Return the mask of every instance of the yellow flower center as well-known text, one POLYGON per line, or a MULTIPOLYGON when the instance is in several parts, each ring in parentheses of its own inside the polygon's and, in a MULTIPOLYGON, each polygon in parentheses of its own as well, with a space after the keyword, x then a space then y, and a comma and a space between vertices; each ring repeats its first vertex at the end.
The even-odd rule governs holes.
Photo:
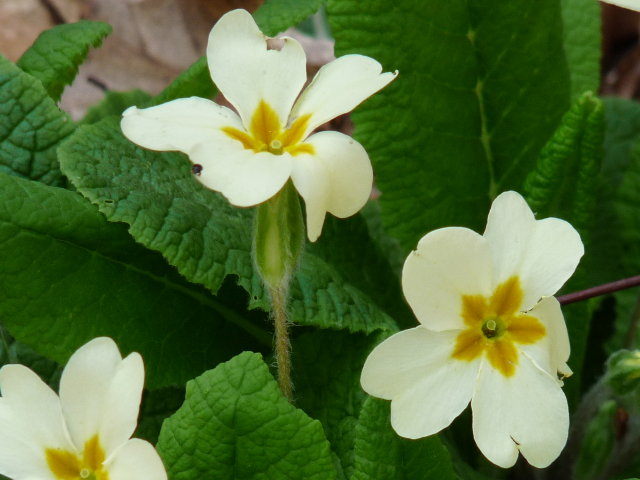
POLYGON ((311 116, 309 113, 296 119, 288 128, 283 129, 277 114, 269 104, 262 99, 252 117, 249 132, 230 127, 225 127, 221 130, 230 137, 242 143, 245 149, 253 150, 255 152, 269 152, 276 155, 286 152, 294 156, 302 153, 315 154, 313 145, 301 142, 305 133, 311 116))
POLYGON ((51 471, 58 480, 108 480, 109 476, 103 465, 105 458, 105 453, 100 443, 98 435, 97 434, 85 443, 82 458, 72 452, 56 449, 45 449, 47 463, 51 471))
POLYGON ((518 360, 518 354, 515 344, 532 344, 543 338, 546 333, 545 328, 537 318, 518 311, 523 299, 523 293, 518 276, 513 276, 498 286, 490 298, 479 295, 462 295, 462 316, 467 327, 458 336, 453 350, 452 357, 459 360, 471 361, 485 353, 491 365, 506 377, 514 375, 518 360))

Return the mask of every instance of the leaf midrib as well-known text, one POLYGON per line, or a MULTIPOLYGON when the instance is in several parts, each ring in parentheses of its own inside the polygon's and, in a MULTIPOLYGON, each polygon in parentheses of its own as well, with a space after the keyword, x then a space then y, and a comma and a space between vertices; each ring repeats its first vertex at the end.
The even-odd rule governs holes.
POLYGON ((272 343, 271 336, 267 331, 258 327, 249 320, 239 314, 230 308, 208 296, 198 293, 164 277, 158 275, 102 253, 66 239, 42 232, 32 227, 25 226, 7 219, 1 218, 0 222, 14 226, 35 236, 47 239, 82 250, 109 263, 120 265, 126 270, 131 271, 140 276, 149 278, 155 282, 161 284, 166 289, 179 292, 193 299, 201 304, 214 310, 221 315, 227 320, 245 331, 252 336, 262 344, 271 347, 272 343))

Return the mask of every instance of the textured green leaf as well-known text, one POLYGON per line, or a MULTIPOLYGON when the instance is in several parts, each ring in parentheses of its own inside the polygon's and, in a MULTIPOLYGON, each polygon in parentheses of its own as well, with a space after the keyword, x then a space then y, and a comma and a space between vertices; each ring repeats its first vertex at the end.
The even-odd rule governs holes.
MULTIPOLYGON (((632 156, 622 181, 616 194, 613 198, 613 210, 617 221, 619 242, 620 249, 614 252, 621 257, 618 262, 621 266, 618 275, 624 277, 640 275, 640 141, 636 141, 632 152, 632 156)), ((618 311, 618 318, 616 322, 616 339, 611 348, 635 348, 640 346, 640 328, 632 323, 634 311, 640 304, 640 294, 636 288, 625 292, 621 292, 616 296, 621 307, 618 311)))
POLYGON ((631 158, 625 172, 615 198, 615 208, 620 224, 620 234, 624 247, 624 260, 627 264, 626 272, 640 272, 640 141, 636 140, 632 152, 631 158))
POLYGON ((631 211, 638 206, 631 203, 625 207, 625 202, 619 198, 622 191, 629 190, 633 195, 633 183, 622 189, 622 185, 626 180, 627 172, 635 170, 634 146, 640 139, 640 103, 633 101, 615 98, 608 98, 604 100, 607 127, 604 145, 605 154, 597 192, 597 199, 596 223, 598 227, 593 230, 594 247, 599 251, 598 262, 594 264, 595 281, 605 282, 619 279, 623 275, 640 269, 636 262, 637 258, 622 254, 627 250, 620 234, 623 230, 633 230, 633 224, 626 226, 621 224, 620 214, 627 208, 631 211))
POLYGON ((436 435, 417 440, 402 439, 392 429, 389 418, 389 402, 372 398, 368 398, 363 405, 356 431, 355 454, 355 470, 351 480, 444 480, 457 478, 452 465, 449 453, 436 435))
MULTIPOLYGON (((590 286, 589 274, 591 258, 598 255, 590 246, 596 208, 596 189, 603 156, 603 144, 605 131, 604 108, 601 100, 589 93, 585 93, 577 99, 563 118, 560 125, 543 150, 535 168, 525 182, 524 193, 530 206, 539 218, 556 217, 569 221, 580 233, 586 253, 577 272, 564 288, 564 292, 581 290, 590 286)), ((574 372, 574 377, 568 380, 566 390, 571 403, 575 405, 581 385, 581 373, 590 329, 591 307, 587 302, 581 302, 564 308, 571 344, 570 364, 574 372)))
POLYGON ((267 367, 258 354, 245 352, 188 383, 186 399, 182 407, 163 424, 157 448, 173 480, 212 478, 219 480, 329 480, 337 478, 329 446, 319 422, 308 417, 305 413, 289 404, 279 390, 267 367))
POLYGON ((314 418, 320 420, 333 449, 340 461, 345 477, 350 478, 353 469, 354 453, 355 429, 360 410, 366 396, 360 385, 360 375, 365 359, 379 339, 375 335, 369 336, 332 331, 317 331, 302 335, 293 342, 293 356, 295 395, 296 405, 314 418))
POLYGON ((246 348, 259 348, 260 344, 270 346, 270 337, 259 319, 257 324, 235 312, 244 308, 244 299, 233 299, 233 292, 216 299, 199 286, 188 284, 156 254, 136 244, 123 226, 107 222, 82 196, 70 191, 0 174, 0 191, 3 197, 0 203, 0 285, 0 316, 4 325, 16 339, 34 348, 39 353, 62 363, 80 346, 93 337, 104 335, 114 338, 124 353, 138 350, 145 358, 148 386, 153 388, 166 385, 179 384, 246 348))
POLYGON ((402 269, 406 258, 402 248, 397 239, 388 234, 385 230, 383 225, 379 201, 376 199, 368 202, 361 211, 361 215, 365 221, 371 239, 378 248, 385 253, 386 260, 393 272, 400 278, 402 269))
MULTIPOLYGON (((605 139, 605 155, 597 193, 597 207, 591 247, 596 254, 591 257, 590 280, 593 285, 621 279, 628 276, 637 275, 640 271, 640 259, 637 247, 639 226, 637 212, 640 207, 638 176, 640 169, 640 155, 635 154, 634 147, 640 139, 640 103, 634 101, 612 98, 604 99, 607 128, 605 139)), ((634 289, 615 293, 615 322, 611 312, 605 317, 600 325, 593 324, 594 329, 600 327, 599 336, 593 339, 602 349, 601 338, 613 335, 606 344, 606 353, 610 354, 618 349, 633 347, 634 337, 636 342, 640 342, 640 338, 629 330, 631 318, 638 294, 634 289)))
POLYGON ((478 230, 483 228, 491 198, 500 191, 520 188, 525 174, 531 170, 539 151, 554 130, 569 101, 569 76, 564 55, 559 2, 554 0, 498 2, 491 0, 469 2, 457 0, 447 2, 400 0, 391 3, 380 0, 368 1, 365 9, 358 0, 328 0, 329 21, 335 36, 337 54, 360 53, 379 59, 386 70, 399 69, 399 78, 354 113, 355 136, 367 149, 374 163, 384 225, 408 249, 415 247, 417 240, 429 230, 446 225, 464 225, 478 230))
POLYGON ((181 74, 164 90, 152 100, 151 105, 156 105, 170 101, 179 98, 194 96, 205 98, 212 98, 216 94, 217 90, 212 81, 209 71, 206 57, 201 57, 186 70, 181 74))
POLYGON ((585 93, 575 101, 572 107, 564 116, 559 127, 544 148, 537 163, 535 170, 527 177, 524 188, 524 193, 531 208, 540 217, 557 216, 567 220, 585 237, 590 229, 595 208, 595 200, 594 192, 603 157, 603 145, 605 130, 603 102, 590 93, 585 93))
POLYGON ((378 305, 404 328, 416 326, 417 322, 413 314, 404 299, 399 278, 392 269, 387 258, 390 249, 384 250, 372 239, 364 219, 360 214, 347 219, 338 219, 332 216, 327 216, 320 241, 307 245, 307 251, 323 259, 333 266, 347 282, 376 300, 378 305))
POLYGON ((605 98, 604 102, 606 114, 607 132, 605 139, 605 159, 602 172, 614 192, 623 180, 627 169, 632 160, 632 150, 635 143, 640 137, 640 102, 617 98, 605 98))
POLYGON ((597 92, 600 84, 601 31, 600 6, 598 0, 561 0, 562 15, 563 23, 564 49, 569 67, 571 78, 571 92, 572 98, 576 98, 586 91, 597 92))
POLYGON ((107 91, 103 100, 99 103, 88 110, 81 123, 86 124, 96 123, 98 121, 111 115, 120 115, 124 110, 130 106, 135 105, 141 106, 146 104, 150 101, 151 96, 145 92, 136 89, 136 90, 121 92, 107 91))
POLYGON ((84 20, 76 23, 58 25, 40 34, 34 43, 22 56, 17 65, 31 75, 40 80, 51 97, 55 101, 59 100, 65 86, 73 81, 77 73, 79 65, 84 61, 90 48, 99 46, 104 38, 111 33, 111 26, 107 23, 84 20))
MULTIPOLYGON (((238 284, 250 294, 250 307, 268 309, 269 305, 251 260, 252 210, 232 207, 223 197, 203 187, 192 175, 190 163, 183 154, 151 152, 137 147, 122 136, 116 119, 109 119, 94 125, 83 127, 58 150, 65 172, 79 191, 97 205, 110 221, 125 222, 134 238, 148 248, 158 251, 190 281, 205 286, 215 294, 227 275, 236 275, 238 284)), ((394 329, 396 324, 368 297, 344 280, 336 269, 316 255, 305 252, 291 287, 290 315, 293 321, 300 324, 368 332, 381 328, 394 329)))
POLYGON ((12 63, 0 55, 0 172, 30 178, 51 185, 62 185, 63 179, 56 157, 56 149, 59 143, 73 131, 74 127, 68 116, 60 111, 44 89, 40 82, 25 73, 12 63))
POLYGON ((263 32, 269 36, 274 36, 301 22, 317 11, 324 4, 326 0, 266 0, 256 11, 253 15, 256 22, 263 32))

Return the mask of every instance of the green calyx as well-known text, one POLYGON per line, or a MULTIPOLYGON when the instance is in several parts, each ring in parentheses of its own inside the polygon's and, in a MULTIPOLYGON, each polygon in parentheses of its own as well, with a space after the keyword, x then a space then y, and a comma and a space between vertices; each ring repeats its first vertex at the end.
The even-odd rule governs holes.
POLYGON ((288 181, 279 193, 266 202, 258 206, 254 231, 253 251, 256 265, 263 281, 268 288, 280 287, 287 284, 289 278, 297 267, 304 242, 304 224, 298 195, 290 180, 288 181))

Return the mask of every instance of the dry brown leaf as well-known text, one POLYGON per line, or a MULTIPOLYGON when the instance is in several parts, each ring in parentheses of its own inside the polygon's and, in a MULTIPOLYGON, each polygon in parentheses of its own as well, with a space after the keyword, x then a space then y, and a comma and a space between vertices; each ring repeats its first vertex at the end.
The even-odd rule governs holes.
POLYGON ((22 54, 33 42, 42 31, 53 26, 54 24, 50 14, 46 7, 38 0, 0 0, 0 53, 12 61, 17 61, 22 54))
POLYGON ((75 83, 65 90, 61 106, 76 118, 81 117, 88 107, 98 102, 103 95, 103 91, 97 84, 111 90, 127 90, 138 88, 153 94, 158 93, 176 76, 204 53, 208 34, 212 26, 223 13, 234 8, 254 10, 262 0, 228 1, 183 0, 84 0, 87 18, 107 22, 113 26, 113 34, 105 40, 102 47, 92 52, 80 71, 75 83))
POLYGON ((43 4, 48 4, 52 12, 54 12, 57 21, 68 23, 76 22, 83 18, 85 18, 87 6, 85 0, 41 0, 43 4))

